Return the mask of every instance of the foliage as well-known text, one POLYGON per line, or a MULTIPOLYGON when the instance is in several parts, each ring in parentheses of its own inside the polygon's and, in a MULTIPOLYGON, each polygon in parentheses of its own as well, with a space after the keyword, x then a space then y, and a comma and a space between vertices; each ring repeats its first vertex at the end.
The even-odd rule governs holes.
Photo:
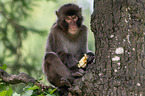
POLYGON ((13 92, 13 91, 12 87, 5 84, 1 84, 0 82, 0 96, 11 96, 13 92))
MULTIPOLYGON (((38 88, 40 87, 33 84, 34 83, 29 83, 28 85, 23 88, 23 93, 21 94, 19 94, 15 92, 14 91, 11 86, 10 84, 7 84, 3 82, 2 81, 0 78, 0 96, 13 96, 11 95, 16 96, 59 96, 58 93, 54 92, 58 89, 57 88, 53 89, 47 89, 49 90, 38 88)), ((2 69, 6 70, 7 65, 5 63, 4 65, 0 67, 0 69, 2 69)), ((39 82, 44 78, 39 78, 38 81, 39 82)))
POLYGON ((25 96, 46 96, 44 95, 49 96, 59 96, 58 93, 54 92, 58 89, 52 89, 44 90, 35 85, 31 84, 28 84, 23 90, 25 91, 20 95, 25 96))
POLYGON ((0 69, 4 70, 5 71, 7 67, 6 63, 5 65, 4 63, 2 67, 0 65, 0 69))
POLYGON ((30 16, 30 12, 32 11, 32 7, 36 5, 35 4, 33 0, 0 0, 0 43, 2 47, 0 47, 1 51, 0 58, 0 62, 2 65, 5 61, 6 62, 10 64, 11 64, 12 69, 14 73, 18 72, 20 68, 21 65, 23 64, 22 59, 28 59, 25 57, 22 58, 22 51, 23 41, 28 37, 28 33, 32 33, 43 34, 46 32, 43 30, 38 30, 35 28, 28 27, 23 25, 23 21, 29 16, 30 16), (17 66, 17 70, 15 70, 15 67, 16 66, 17 66), (11 62, 14 62, 12 65, 11 62), (15 66, 13 66, 14 64, 15 66))
POLYGON ((44 90, 35 85, 31 84, 29 84, 24 88, 23 89, 23 93, 21 94, 17 94, 19 93, 14 92, 11 86, 11 85, 3 83, 0 83, 0 96, 13 96, 11 95, 16 96, 59 96, 59 94, 55 92, 57 89, 52 89, 44 90))

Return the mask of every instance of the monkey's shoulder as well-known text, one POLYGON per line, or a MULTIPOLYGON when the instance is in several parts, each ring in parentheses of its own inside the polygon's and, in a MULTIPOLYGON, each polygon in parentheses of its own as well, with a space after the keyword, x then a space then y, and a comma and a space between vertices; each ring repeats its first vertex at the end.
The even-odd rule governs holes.
POLYGON ((62 30, 58 25, 57 23, 54 23, 52 27, 51 28, 50 34, 51 33, 53 33, 56 34, 54 33, 59 34, 57 33, 62 32, 62 30))
POLYGON ((52 31, 59 30, 59 27, 57 23, 54 23, 51 28, 52 31))
POLYGON ((81 29, 87 30, 87 26, 86 25, 82 25, 81 29))
POLYGON ((80 29, 81 31, 86 32, 87 32, 87 28, 86 25, 82 25, 80 29))

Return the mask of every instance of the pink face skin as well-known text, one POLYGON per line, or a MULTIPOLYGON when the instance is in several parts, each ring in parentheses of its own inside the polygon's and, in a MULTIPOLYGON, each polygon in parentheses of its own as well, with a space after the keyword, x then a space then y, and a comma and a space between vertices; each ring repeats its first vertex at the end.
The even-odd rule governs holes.
POLYGON ((77 34, 78 29, 77 25, 76 21, 77 23, 78 17, 75 15, 71 16, 67 16, 65 19, 65 20, 68 24, 68 32, 71 34, 77 34))

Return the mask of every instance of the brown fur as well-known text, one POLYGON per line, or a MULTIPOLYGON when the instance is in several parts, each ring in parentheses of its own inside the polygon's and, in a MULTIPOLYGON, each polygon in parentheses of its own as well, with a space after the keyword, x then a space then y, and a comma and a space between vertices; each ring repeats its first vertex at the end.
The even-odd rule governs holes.
MULTIPOLYGON (((67 4, 60 7, 60 8, 56 13, 58 17, 58 19, 54 24, 52 27, 47 40, 46 47, 46 53, 44 58, 43 69, 43 70, 47 77, 48 82, 49 81, 56 86, 59 87, 67 86, 68 82, 67 81, 71 82, 72 83, 75 78, 73 75, 72 77, 72 73, 76 72, 78 73, 77 66, 78 62, 85 53, 87 53, 87 28, 86 26, 82 24, 83 18, 81 14, 81 8, 74 4, 67 4), (78 17, 77 26, 78 30, 76 34, 73 35, 68 32, 68 26, 66 22, 65 21, 65 17, 70 15, 75 15, 78 17), (63 77, 63 81, 62 79, 63 77)), ((80 76, 81 73, 80 73, 75 77, 80 76)))

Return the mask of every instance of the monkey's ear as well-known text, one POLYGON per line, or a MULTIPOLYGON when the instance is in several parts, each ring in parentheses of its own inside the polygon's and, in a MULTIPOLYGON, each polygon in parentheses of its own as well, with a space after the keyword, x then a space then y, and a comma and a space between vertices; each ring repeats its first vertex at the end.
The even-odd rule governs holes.
POLYGON ((56 13, 57 17, 59 17, 59 12, 57 10, 56 13))

